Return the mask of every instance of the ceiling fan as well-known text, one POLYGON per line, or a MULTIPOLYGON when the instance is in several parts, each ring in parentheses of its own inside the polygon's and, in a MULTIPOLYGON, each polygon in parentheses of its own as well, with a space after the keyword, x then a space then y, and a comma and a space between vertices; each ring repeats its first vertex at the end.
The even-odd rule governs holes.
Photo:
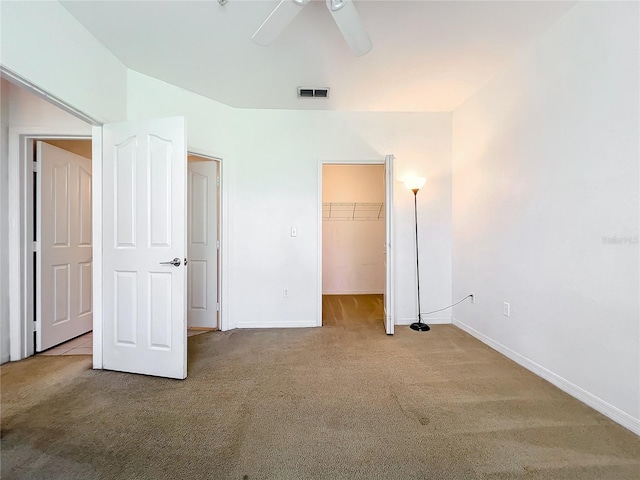
MULTIPOLYGON (((343 36, 353 53, 357 56, 366 55, 372 48, 372 43, 352 0, 326 0, 326 5, 343 36)), ((270 44, 287 26, 304 7, 308 4, 310 0, 281 0, 280 2, 253 35, 252 39, 255 43, 265 46, 270 44)))

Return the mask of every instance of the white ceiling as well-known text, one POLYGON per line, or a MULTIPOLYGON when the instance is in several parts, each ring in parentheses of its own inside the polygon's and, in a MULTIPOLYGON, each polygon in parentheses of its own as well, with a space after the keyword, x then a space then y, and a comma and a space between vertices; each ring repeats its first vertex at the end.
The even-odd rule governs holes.
POLYGON ((373 51, 362 57, 356 57, 350 52, 323 1, 311 1, 274 43, 267 47, 255 45, 249 38, 277 4, 279 0, 229 0, 225 7, 216 0, 186 1, 86 1, 61 1, 61 4, 129 68, 235 107, 248 108, 325 109, 361 111, 452 111, 499 71, 501 66, 577 2, 541 1, 433 1, 355 0, 355 4, 373 43, 373 51), (297 86, 326 86, 331 88, 329 99, 297 99, 297 86))

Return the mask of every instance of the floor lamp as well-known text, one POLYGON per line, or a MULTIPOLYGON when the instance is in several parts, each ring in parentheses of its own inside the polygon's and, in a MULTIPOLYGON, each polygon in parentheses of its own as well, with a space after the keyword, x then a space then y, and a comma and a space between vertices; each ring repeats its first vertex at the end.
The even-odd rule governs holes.
POLYGON ((426 179, 423 177, 412 177, 405 180, 405 184, 414 194, 414 209, 415 231, 416 264, 417 288, 417 304, 418 310, 417 312, 418 322, 411 323, 410 328, 417 331, 429 331, 430 327, 421 321, 420 289, 419 251, 418 244, 418 233, 417 210, 417 194, 420 189, 425 183, 426 179))

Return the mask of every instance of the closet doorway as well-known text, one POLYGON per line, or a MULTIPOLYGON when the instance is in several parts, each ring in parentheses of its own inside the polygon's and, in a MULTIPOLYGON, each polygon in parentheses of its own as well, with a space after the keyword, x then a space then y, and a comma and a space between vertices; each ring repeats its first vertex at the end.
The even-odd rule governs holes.
POLYGON ((385 309, 384 302, 386 279, 386 214, 385 201, 386 197, 385 164, 323 164, 322 173, 322 326, 334 325, 349 329, 368 327, 384 332, 385 309))
MULTIPOLYGON (((92 290, 92 218, 91 214, 92 186, 92 139, 44 139, 32 142, 33 162, 34 219, 33 228, 35 247, 33 253, 35 272, 35 318, 34 347, 36 352, 41 352, 92 331, 93 325, 92 290)), ((92 340, 88 336, 83 341, 88 345, 92 340)))
POLYGON ((220 171, 219 160, 190 153, 188 157, 187 171, 188 175, 187 196, 187 253, 188 261, 187 286, 187 324, 189 329, 199 331, 218 330, 220 326, 219 322, 220 304, 220 282, 219 278, 220 266, 220 171))

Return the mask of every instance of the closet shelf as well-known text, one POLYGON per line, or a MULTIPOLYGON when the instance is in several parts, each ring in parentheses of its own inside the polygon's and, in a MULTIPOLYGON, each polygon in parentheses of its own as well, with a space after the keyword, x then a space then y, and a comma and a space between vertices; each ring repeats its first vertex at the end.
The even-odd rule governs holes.
POLYGON ((379 220, 384 218, 384 202, 378 202, 369 203, 363 202, 328 202, 323 204, 323 220, 332 221, 343 221, 347 220, 362 221, 372 221, 379 220))

